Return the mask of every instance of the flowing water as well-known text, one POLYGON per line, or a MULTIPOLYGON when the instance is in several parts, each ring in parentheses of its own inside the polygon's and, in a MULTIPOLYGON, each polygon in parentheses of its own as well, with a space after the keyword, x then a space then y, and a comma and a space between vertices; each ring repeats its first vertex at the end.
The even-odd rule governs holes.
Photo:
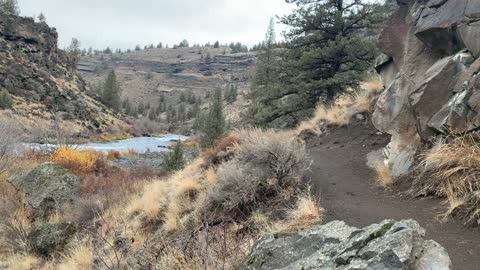
MULTIPOLYGON (((107 152, 115 150, 120 152, 125 151, 132 150, 139 153, 152 152, 158 152, 169 151, 168 147, 175 141, 183 141, 189 139, 189 137, 181 135, 171 134, 167 134, 160 137, 138 137, 127 139, 104 143, 91 143, 75 145, 72 146, 78 149, 90 149, 107 152)), ((29 146, 38 149, 53 149, 57 146, 50 144, 29 144, 29 146)))

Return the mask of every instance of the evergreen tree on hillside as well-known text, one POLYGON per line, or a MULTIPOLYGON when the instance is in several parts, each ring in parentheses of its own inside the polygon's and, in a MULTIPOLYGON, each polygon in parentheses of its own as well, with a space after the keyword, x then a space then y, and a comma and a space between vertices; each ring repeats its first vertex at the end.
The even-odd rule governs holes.
POLYGON ((272 99, 276 98, 281 86, 279 83, 279 73, 280 60, 279 53, 275 51, 276 45, 276 41, 275 24, 273 18, 271 18, 265 37, 264 42, 258 47, 259 51, 257 55, 257 63, 251 86, 251 91, 248 97, 251 101, 247 111, 242 115, 245 122, 257 126, 263 126, 267 124, 271 121, 272 109, 269 105, 272 99))
POLYGON ((189 46, 189 42, 185 39, 183 40, 179 43, 178 47, 183 48, 188 48, 189 46))
POLYGON ((184 156, 184 150, 183 146, 181 142, 178 142, 174 144, 173 150, 165 155, 162 161, 161 166, 164 171, 168 173, 180 170, 184 168, 186 164, 186 162, 184 156))
POLYGON ((109 74, 103 86, 101 98, 102 102, 108 106, 116 110, 120 109, 121 102, 120 97, 121 91, 120 86, 117 80, 116 75, 114 70, 112 70, 109 74))
POLYGON ((158 50, 159 49, 162 49, 163 47, 163 43, 161 42, 160 41, 157 45, 158 50))
MULTIPOLYGON (((285 36, 287 40, 286 46, 281 61, 272 67, 278 67, 270 77, 265 68, 260 66, 267 62, 260 60, 256 72, 263 72, 267 76, 264 80, 258 75, 254 87, 253 102, 250 108, 251 123, 265 126, 282 117, 290 119, 289 125, 293 125, 301 119, 310 116, 319 101, 329 103, 338 95, 344 93, 349 89, 355 89, 364 76, 376 54, 376 49, 372 42, 361 37, 360 32, 370 26, 385 20, 384 6, 367 0, 286 0, 297 5, 292 14, 282 17, 281 22, 290 27, 285 36), (268 80, 273 77, 273 84, 268 80)), ((266 43, 262 53, 267 53, 269 45, 266 43)))
POLYGON ((214 95, 210 104, 208 113, 201 128, 204 134, 201 140, 201 145, 203 148, 207 148, 213 145, 215 142, 217 140, 223 136, 225 131, 225 119, 223 113, 223 108, 222 91, 219 87, 214 91, 214 95))
POLYGON ((225 101, 230 104, 234 103, 236 101, 238 93, 238 89, 236 84, 231 83, 226 86, 224 97, 225 101))
POLYGON ((155 109, 150 109, 149 112, 148 116, 149 120, 154 121, 157 119, 157 115, 155 111, 155 109))
POLYGON ((141 100, 138 105, 137 110, 138 113, 143 115, 145 111, 145 105, 141 100))
POLYGON ((80 45, 80 41, 78 39, 74 38, 73 37, 71 43, 69 46, 66 51, 67 51, 68 63, 71 68, 76 68, 77 65, 80 59, 81 53, 80 45))
POLYGON ((18 1, 16 0, 0 0, 0 13, 3 13, 11 15, 17 15, 17 17, 20 13, 20 10, 18 5, 18 1))
POLYGON ((37 18, 39 22, 44 23, 46 22, 46 18, 44 14, 41 12, 38 16, 37 18))
POLYGON ((179 105, 177 113, 177 118, 179 122, 185 122, 187 118, 186 108, 184 103, 183 103, 179 105))
POLYGON ((141 49, 140 45, 136 45, 135 47, 135 51, 141 51, 141 49))
POLYGON ((219 48, 220 46, 219 40, 218 42, 217 40, 214 44, 214 48, 219 48))
POLYGON ((11 109, 13 106, 13 101, 9 93, 6 89, 3 89, 0 93, 0 109, 11 109))
POLYGON ((132 106, 128 98, 126 98, 123 102, 122 106, 125 114, 128 115, 132 115, 132 106))

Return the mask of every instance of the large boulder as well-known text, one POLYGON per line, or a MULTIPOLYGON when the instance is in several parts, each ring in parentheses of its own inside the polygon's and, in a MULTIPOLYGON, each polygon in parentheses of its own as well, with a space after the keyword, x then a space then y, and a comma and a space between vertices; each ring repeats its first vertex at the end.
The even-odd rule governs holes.
POLYGON ((410 220, 397 221, 386 220, 382 222, 360 229, 348 225, 340 221, 334 221, 307 231, 303 231, 296 234, 283 236, 268 234, 258 240, 240 269, 248 270, 253 269, 278 269, 301 270, 315 269, 332 270, 337 269, 345 270, 349 269, 353 270, 400 269, 425 270, 429 269, 442 270, 451 269, 451 262, 446 250, 434 241, 424 239, 425 231, 416 221, 410 220))
POLYGON ((36 254, 43 257, 49 257, 57 252, 63 251, 65 247, 69 242, 76 232, 76 229, 74 225, 69 223, 50 223, 34 226, 28 236, 28 241, 31 251, 36 254))
POLYGON ((60 207, 66 202, 78 195, 83 180, 66 169, 54 163, 45 163, 24 174, 14 176, 9 179, 9 182, 21 192, 25 194, 28 203, 36 212, 39 216, 48 216, 51 212, 60 207))

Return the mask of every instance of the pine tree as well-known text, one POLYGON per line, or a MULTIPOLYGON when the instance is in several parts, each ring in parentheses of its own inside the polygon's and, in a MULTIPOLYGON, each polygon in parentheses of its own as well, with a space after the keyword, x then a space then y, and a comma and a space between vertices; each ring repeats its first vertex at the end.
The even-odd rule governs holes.
POLYGON ((217 40, 214 44, 214 48, 219 48, 220 46, 219 40, 218 42, 217 40))
POLYGON ((20 10, 18 6, 18 1, 16 0, 0 0, 0 13, 4 13, 10 15, 17 15, 17 17, 20 13, 20 10))
POLYGON ((234 103, 236 101, 238 93, 237 85, 232 83, 231 83, 226 86, 225 91, 224 98, 227 103, 230 104, 234 103))
POLYGON ((158 50, 159 49, 162 49, 163 47, 163 43, 161 42, 160 41, 157 45, 158 50))
POLYGON ((157 119, 157 115, 155 111, 155 109, 150 109, 149 112, 148 116, 149 120, 154 121, 157 119))
POLYGON ((75 69, 80 59, 81 53, 80 45, 80 41, 78 39, 74 38, 73 37, 71 43, 67 49, 67 52, 68 60, 70 68, 75 69))
POLYGON ((13 101, 9 93, 6 89, 3 89, 0 93, 0 109, 11 109, 13 106, 13 101))
POLYGON ((137 108, 137 112, 142 115, 144 114, 145 110, 145 104, 141 101, 140 101, 137 108))
POLYGON ((120 98, 121 91, 120 86, 117 80, 116 75, 114 70, 112 70, 109 74, 103 86, 102 96, 101 97, 102 102, 108 106, 116 110, 119 110, 120 108, 121 103, 120 98))
POLYGON ((37 18, 39 22, 44 23, 46 22, 46 18, 44 14, 41 12, 38 16, 37 18))
POLYGON ((180 102, 182 103, 186 101, 186 97, 184 92, 183 91, 180 95, 180 102))
POLYGON ((166 172, 169 173, 183 169, 185 167, 186 163, 184 156, 184 148, 182 143, 181 142, 177 142, 174 146, 172 151, 166 154, 163 159, 161 165, 162 169, 166 172))
POLYGON ((265 126, 273 120, 272 114, 273 116, 274 114, 270 105, 271 100, 275 99, 280 92, 278 82, 280 79, 278 78, 280 62, 279 56, 275 49, 276 47, 276 37, 274 20, 271 18, 265 37, 265 40, 259 48, 259 52, 257 55, 257 63, 251 86, 251 93, 247 96, 251 101, 251 102, 246 112, 242 116, 243 120, 248 124, 256 126, 265 126))
POLYGON ((257 69, 257 75, 252 84, 251 104, 246 118, 251 124, 265 126, 293 126, 301 119, 310 116, 318 102, 330 103, 337 96, 351 89, 356 89, 364 76, 376 54, 375 47, 371 41, 362 38, 357 34, 369 26, 380 22, 386 18, 383 6, 372 1, 359 0, 289 0, 287 2, 296 4, 296 8, 292 14, 282 17, 281 22, 290 27, 285 36, 287 40, 286 47, 281 56, 276 56, 276 50, 269 50, 268 37, 260 54, 257 69), (269 51, 273 51, 273 60, 276 64, 268 65, 268 55, 269 51), (270 71, 264 65, 271 66, 270 71), (275 60, 281 57, 281 61, 275 60))
POLYGON ((177 114, 177 118, 179 122, 185 122, 187 117, 186 112, 186 108, 184 103, 183 103, 179 105, 177 114))
POLYGON ((132 106, 128 98, 123 101, 123 105, 122 106, 124 110, 124 113, 127 115, 132 115, 132 106))
POLYGON ((220 137, 224 135, 225 129, 225 119, 223 114, 222 91, 219 87, 215 91, 212 102, 210 104, 208 114, 203 125, 202 130, 204 134, 201 140, 201 145, 203 148, 207 148, 213 145, 220 137))
POLYGON ((141 49, 140 45, 136 45, 135 47, 135 51, 141 51, 141 49))

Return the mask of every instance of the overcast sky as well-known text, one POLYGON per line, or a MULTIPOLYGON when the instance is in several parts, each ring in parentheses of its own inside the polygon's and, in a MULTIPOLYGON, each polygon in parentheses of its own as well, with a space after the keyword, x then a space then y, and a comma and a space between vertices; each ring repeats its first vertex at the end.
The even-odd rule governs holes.
MULTIPOLYGON (((219 41, 223 43, 238 41, 251 45, 263 40, 270 16, 287 14, 293 8, 292 4, 286 4, 284 0, 79 0, 18 0, 22 15, 27 16, 38 15, 41 11, 46 15, 48 25, 57 28, 59 35, 59 47, 64 48, 74 36, 81 41, 82 47, 87 48, 91 46, 97 49, 102 49, 108 46, 112 48, 132 48, 137 44, 143 45, 161 42, 171 45, 179 42, 185 38, 192 44, 219 41)), ((277 27, 278 33, 282 29, 281 25, 277 27)))

